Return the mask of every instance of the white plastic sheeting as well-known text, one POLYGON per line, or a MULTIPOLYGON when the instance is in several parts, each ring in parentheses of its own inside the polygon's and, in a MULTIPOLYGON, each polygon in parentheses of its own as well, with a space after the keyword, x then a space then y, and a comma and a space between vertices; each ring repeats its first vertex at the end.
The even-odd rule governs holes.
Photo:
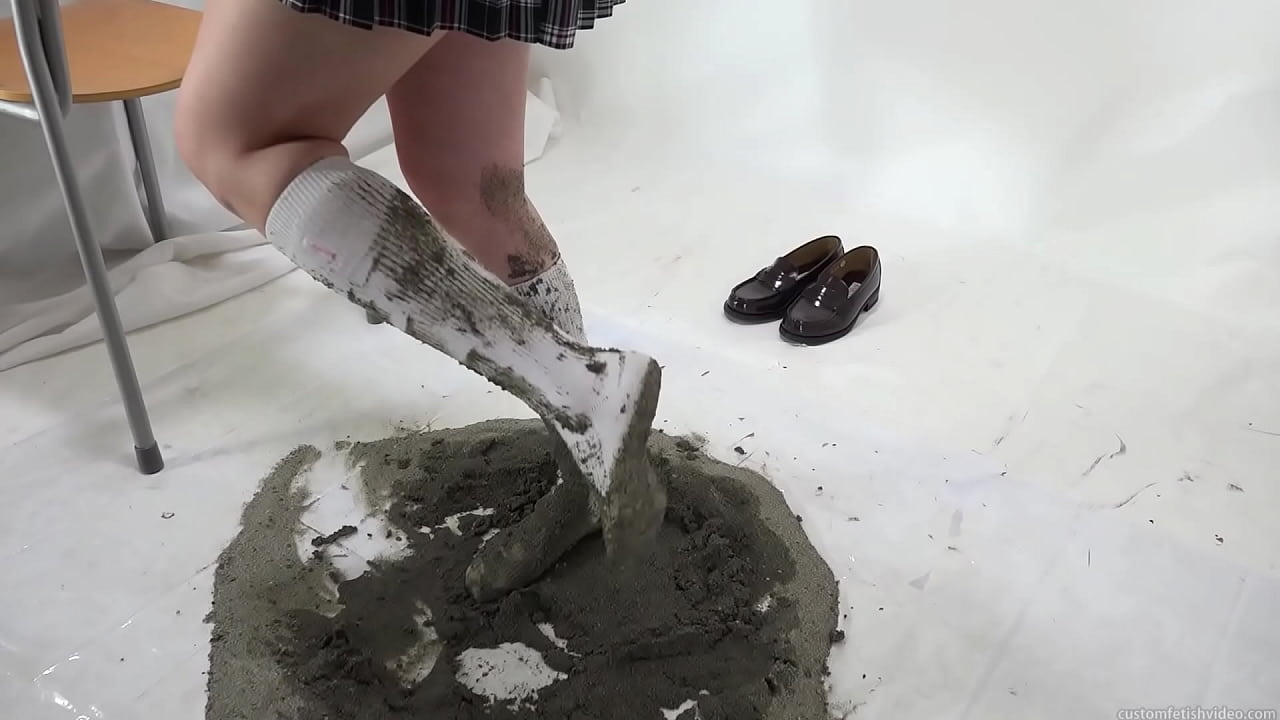
MULTIPOLYGON (((538 56, 567 118, 565 135, 530 171, 530 183, 573 268, 596 340, 648 349, 666 365, 660 426, 705 433, 724 457, 737 445, 785 491, 841 582, 844 643, 832 653, 832 708, 840 716, 863 718, 1114 718, 1120 710, 1223 706, 1235 711, 1280 708, 1280 545, 1273 514, 1280 501, 1280 177, 1280 7, 1270 2, 1131 2, 799 0, 786 6, 754 0, 631 0, 569 53, 538 56), (744 328, 723 322, 718 306, 730 284, 799 242, 830 231, 879 246, 886 262, 883 301, 846 340, 817 350, 785 347, 770 326, 744 328)), ((0 703, 25 718, 201 717, 212 563, 261 475, 296 443, 383 436, 399 426, 448 426, 526 412, 518 403, 388 328, 364 326, 361 311, 296 273, 197 315, 136 334, 133 345, 170 469, 151 479, 134 474, 123 417, 100 348, 89 348, 0 373, 0 560, 7 572, 0 604, 0 703)), ((398 178, 386 149, 365 162, 398 178)))

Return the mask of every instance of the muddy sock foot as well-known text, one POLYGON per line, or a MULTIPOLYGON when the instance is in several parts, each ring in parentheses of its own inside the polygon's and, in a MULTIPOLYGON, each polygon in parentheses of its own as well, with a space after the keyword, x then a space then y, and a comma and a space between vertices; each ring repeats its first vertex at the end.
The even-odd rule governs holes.
MULTIPOLYGON (((612 458, 608 483, 593 482, 603 495, 600 519, 607 551, 615 561, 624 564, 651 549, 666 511, 666 493, 650 463, 647 446, 660 391, 661 370, 654 360, 646 358, 642 380, 625 386, 638 388, 629 394, 629 403, 621 407, 621 415, 625 428, 616 451, 605 456, 612 458)), ((560 466, 563 471, 569 464, 561 461, 560 466)), ((569 482, 571 476, 566 473, 564 481, 569 482)))
MULTIPOLYGON (((501 530, 480 549, 466 571, 466 586, 476 600, 487 601, 531 584, 549 570, 580 541, 601 529, 601 515, 608 503, 602 501, 589 484, 580 478, 564 480, 539 500, 530 514, 514 525, 501 530)), ((610 551, 623 570, 650 549, 665 512, 666 491, 646 462, 642 485, 632 486, 625 495, 614 495, 613 538, 610 551)))
POLYGON ((491 538, 478 552, 466 571, 466 585, 473 597, 481 601, 491 600, 535 582, 580 541, 600 529, 598 500, 588 483, 579 478, 562 482, 539 500, 531 513, 516 524, 503 529, 491 538))

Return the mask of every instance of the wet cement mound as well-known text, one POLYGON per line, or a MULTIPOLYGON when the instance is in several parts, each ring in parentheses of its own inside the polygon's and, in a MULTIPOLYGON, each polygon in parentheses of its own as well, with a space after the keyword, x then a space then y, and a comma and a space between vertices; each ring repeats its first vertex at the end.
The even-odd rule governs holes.
POLYGON ((342 553, 342 538, 320 540, 313 557, 300 561, 293 541, 302 503, 293 481, 320 453, 303 447, 282 461, 244 511, 243 529, 221 556, 215 579, 207 716, 208 720, 299 718, 468 720, 474 718, 598 720, 675 717, 681 720, 818 720, 825 717, 825 664, 836 624, 837 587, 829 569, 814 550, 780 494, 760 476, 708 459, 686 441, 655 434, 649 448, 670 495, 666 519, 654 552, 623 574, 606 556, 599 535, 583 541, 536 584, 491 603, 474 602, 463 585, 465 567, 492 531, 521 519, 557 480, 545 430, 537 421, 499 421, 390 439, 351 447, 352 458, 361 461, 365 496, 389 501, 390 534, 405 538, 408 552, 378 563, 358 578, 342 581, 329 565, 330 553, 342 553))

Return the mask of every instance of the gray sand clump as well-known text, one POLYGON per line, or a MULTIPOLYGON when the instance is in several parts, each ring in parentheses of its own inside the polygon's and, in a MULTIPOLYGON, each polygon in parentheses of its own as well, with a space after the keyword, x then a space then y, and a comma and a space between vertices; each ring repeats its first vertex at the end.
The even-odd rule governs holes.
POLYGON ((294 544, 305 495, 292 484, 321 457, 318 449, 303 445, 287 455, 266 477, 258 494, 243 510, 241 531, 220 556, 215 573, 214 605, 205 622, 213 623, 206 717, 232 719, 299 717, 306 706, 296 693, 284 667, 275 662, 266 662, 267 648, 278 642, 281 620, 295 610, 325 615, 339 609, 324 597, 324 563, 300 561, 294 544))
POLYGON ((600 535, 586 538, 536 583, 491 602, 476 602, 464 588, 465 568, 491 531, 519 522, 557 481, 550 441, 539 421, 492 421, 459 429, 435 431, 353 445, 350 459, 362 463, 362 492, 385 507, 392 531, 408 540, 408 551, 338 585, 338 604, 326 593, 327 553, 341 545, 326 546, 306 561, 298 560, 295 539, 302 498, 292 481, 320 455, 314 448, 299 448, 274 470, 244 511, 244 527, 221 556, 215 580, 207 720, 332 718, 346 720, 470 720, 480 718, 598 720, 664 717, 659 711, 697 700, 678 720, 817 720, 827 717, 824 679, 837 617, 837 588, 830 570, 813 548, 781 494, 758 474, 709 459, 687 440, 655 434, 648 443, 654 464, 668 491, 668 511, 653 551, 620 569, 606 556, 600 535), (536 650, 554 678, 524 702, 495 701, 458 680, 464 652, 514 643, 536 650))

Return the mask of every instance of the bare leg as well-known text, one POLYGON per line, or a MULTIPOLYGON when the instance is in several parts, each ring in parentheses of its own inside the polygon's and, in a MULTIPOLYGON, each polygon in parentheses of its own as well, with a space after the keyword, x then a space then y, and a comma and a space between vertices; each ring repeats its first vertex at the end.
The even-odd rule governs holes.
POLYGON ((443 36, 424 37, 387 29, 360 32, 319 16, 299 14, 272 0, 209 0, 178 100, 176 130, 178 148, 186 164, 219 201, 252 226, 263 230, 269 211, 283 190, 300 172, 322 158, 348 155, 342 141, 361 115, 443 36))
POLYGON ((411 189, 433 214, 486 268, 512 285, 526 280, 553 264, 558 257, 556 244, 524 192, 524 128, 529 46, 509 39, 495 42, 456 33, 442 42, 431 55, 422 57, 395 85, 387 96, 401 168, 411 189))
POLYGON ((489 270, 506 281, 519 294, 547 314, 563 331, 582 340, 583 324, 575 287, 552 236, 524 189, 524 130, 526 86, 530 46, 509 40, 493 42, 462 34, 451 34, 400 79, 388 95, 401 168, 414 194, 426 205, 438 222, 489 270))
MULTIPOLYGON (((553 237, 526 194, 524 178, 524 128, 529 46, 511 41, 492 42, 455 33, 444 40, 398 81, 388 96, 401 168, 411 189, 441 223, 484 265, 543 311, 560 328, 584 341, 579 303, 553 237)), ((554 488, 522 522, 499 533, 482 548, 467 572, 470 591, 483 600, 534 581, 582 538, 599 528, 597 499, 580 476, 570 476, 554 488)))
POLYGON ((603 514, 610 548, 645 542, 660 519, 664 500, 645 458, 644 443, 656 404, 659 373, 655 362, 640 354, 586 347, 563 334, 448 237, 422 207, 384 178, 350 163, 339 141, 373 100, 424 54, 435 39, 386 30, 362 31, 290 11, 269 0, 214 0, 202 28, 179 110, 179 146, 195 174, 230 208, 262 230, 283 253, 319 281, 508 390, 537 411, 561 439, 566 473, 580 472, 605 499, 603 514))

